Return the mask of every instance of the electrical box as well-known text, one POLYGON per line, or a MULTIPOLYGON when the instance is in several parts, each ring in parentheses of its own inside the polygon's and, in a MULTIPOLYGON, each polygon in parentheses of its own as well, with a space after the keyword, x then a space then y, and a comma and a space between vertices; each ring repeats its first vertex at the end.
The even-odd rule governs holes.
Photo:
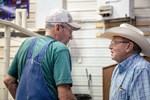
POLYGON ((126 18, 133 18, 134 20, 134 0, 97 0, 97 6, 98 6, 97 8, 99 13, 103 18, 104 19, 111 19, 126 18))
POLYGON ((104 6, 100 6, 99 9, 99 14, 103 16, 101 17, 107 17, 112 16, 112 10, 113 10, 111 5, 102 5, 104 6))

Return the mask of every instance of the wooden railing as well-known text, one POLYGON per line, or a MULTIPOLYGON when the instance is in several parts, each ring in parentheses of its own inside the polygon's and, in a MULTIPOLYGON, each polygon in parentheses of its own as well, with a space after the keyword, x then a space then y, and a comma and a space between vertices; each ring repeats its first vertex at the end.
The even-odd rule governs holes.
MULTIPOLYGON (((11 33, 11 29, 15 29, 16 31, 20 31, 19 32, 29 36, 40 37, 41 35, 30 31, 15 24, 11 22, 3 20, 0 20, 0 25, 3 25, 4 27, 4 64, 5 70, 4 68, 4 73, 7 73, 9 67, 10 61, 10 47, 11 33)), ((5 86, 3 93, 4 91, 4 100, 8 100, 8 91, 6 87, 5 86)))

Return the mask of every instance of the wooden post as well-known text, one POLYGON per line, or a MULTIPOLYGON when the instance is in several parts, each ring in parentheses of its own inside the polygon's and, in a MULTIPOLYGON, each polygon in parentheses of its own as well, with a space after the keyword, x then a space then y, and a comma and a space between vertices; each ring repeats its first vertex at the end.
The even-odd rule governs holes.
MULTIPOLYGON (((5 30, 4 39, 5 42, 4 47, 4 66, 5 64, 4 68, 5 66, 4 74, 6 74, 8 70, 10 61, 10 40, 11 34, 11 30, 10 26, 5 26, 5 30)), ((8 91, 6 87, 4 89, 4 100, 8 100, 8 91)))

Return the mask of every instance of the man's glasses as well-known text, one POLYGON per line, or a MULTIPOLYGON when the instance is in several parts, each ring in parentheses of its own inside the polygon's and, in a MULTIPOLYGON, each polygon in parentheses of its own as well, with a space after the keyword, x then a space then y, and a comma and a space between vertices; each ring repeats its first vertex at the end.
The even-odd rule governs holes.
POLYGON ((65 24, 61 24, 61 27, 64 28, 68 29, 70 33, 71 34, 72 34, 72 30, 69 26, 65 24))
POLYGON ((65 24, 61 24, 62 28, 66 28, 71 31, 73 30, 68 26, 65 24))
MULTIPOLYGON (((70 30, 71 34, 73 30, 71 28, 67 23, 59 22, 60 24, 59 25, 63 28, 68 28, 66 29, 70 30)), ((59 23, 53 22, 54 23, 50 22, 45 22, 47 23, 51 23, 49 24, 54 25, 58 24, 59 23)))
POLYGON ((121 43, 129 43, 129 41, 116 41, 112 40, 111 43, 111 45, 115 45, 121 43))

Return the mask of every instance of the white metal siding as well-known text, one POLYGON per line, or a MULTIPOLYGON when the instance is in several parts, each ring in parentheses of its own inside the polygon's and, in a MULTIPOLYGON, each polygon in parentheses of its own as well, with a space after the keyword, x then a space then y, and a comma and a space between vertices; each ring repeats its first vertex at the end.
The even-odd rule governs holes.
MULTIPOLYGON (((92 89, 93 93, 92 94, 94 98, 92 99, 95 100, 102 100, 102 74, 102 67, 115 63, 115 61, 112 61, 110 55, 110 51, 108 47, 110 41, 106 39, 98 38, 96 38, 96 33, 98 32, 102 32, 102 29, 97 29, 96 26, 98 13, 97 12, 97 7, 96 0, 68 0, 68 9, 71 13, 73 15, 74 19, 80 22, 81 22, 82 28, 82 29, 73 33, 73 35, 74 39, 72 40, 70 45, 73 64, 73 74, 74 84, 73 89, 75 93, 89 93, 87 82, 86 71, 86 69, 88 69, 88 73, 92 75, 92 89)), ((135 7, 134 12, 135 10, 135 16, 137 17, 137 21, 144 21, 144 18, 146 21, 150 21, 150 1, 148 0, 135 0, 135 7)), ((150 28, 148 26, 146 27, 139 27, 140 29, 149 31, 150 28)))
POLYGON ((97 17, 98 16, 99 16, 97 12, 97 1, 95 0, 80 0, 76 1, 70 0, 68 2, 68 11, 70 11, 73 16, 73 19, 79 21, 82 27, 81 30, 73 32, 73 39, 70 43, 70 49, 72 57, 73 65, 73 88, 73 92, 79 94, 91 94, 91 95, 93 98, 93 100, 101 100, 103 99, 102 94, 102 67, 107 66, 115 62, 111 60, 110 53, 108 48, 109 42, 109 40, 105 39, 96 38, 96 33, 100 31, 102 31, 102 29, 96 29, 97 17), (88 74, 91 74, 92 78, 92 86, 91 91, 93 92, 90 92, 90 90, 88 87, 88 80, 86 72, 86 70, 88 70, 88 74))

